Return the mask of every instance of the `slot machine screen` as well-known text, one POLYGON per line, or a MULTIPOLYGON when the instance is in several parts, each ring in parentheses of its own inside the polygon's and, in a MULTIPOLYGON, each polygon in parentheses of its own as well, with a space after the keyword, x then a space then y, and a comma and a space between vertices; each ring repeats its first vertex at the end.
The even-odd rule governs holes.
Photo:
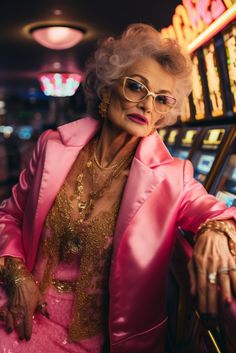
POLYGON ((236 195, 234 195, 228 192, 224 191, 218 191, 216 195, 216 198, 220 201, 221 201, 225 203, 227 207, 236 206, 236 195))
POLYGON ((175 149, 172 153, 172 155, 181 159, 188 159, 191 149, 194 143, 195 139, 197 135, 200 130, 200 128, 195 128, 193 129, 186 129, 181 136, 181 141, 180 139, 179 147, 175 149))
POLYGON ((202 183, 204 183, 216 157, 218 150, 222 142, 226 132, 226 128, 222 127, 223 128, 216 128, 206 129, 202 140, 200 149, 196 150, 192 157, 192 162, 194 166, 195 171, 194 175, 196 179, 202 183))
POLYGON ((199 61, 197 55, 193 55, 193 89, 192 93, 193 97, 193 101, 196 113, 195 114, 195 119, 198 120, 203 119, 205 116, 205 106, 203 92, 202 83, 202 79, 200 75, 199 68, 199 61))
POLYGON ((233 205, 236 206, 236 153, 235 148, 234 146, 234 151, 229 158, 227 162, 226 167, 221 178, 217 191, 216 196, 218 200, 222 201, 229 207, 233 205))
POLYGON ((206 66, 207 75, 207 79, 209 90, 210 98, 212 109, 211 113, 213 117, 215 117, 223 115, 223 104, 221 86, 220 81, 219 70, 217 65, 217 61, 214 43, 210 41, 210 44, 204 48, 203 49, 204 59, 206 66))
POLYGON ((202 183, 205 181, 206 177, 210 171, 210 170, 215 159, 215 155, 213 154, 202 154, 199 159, 195 172, 195 178, 202 183))
POLYGON ((234 25, 227 31, 223 34, 224 41, 225 45, 227 61, 227 67, 229 75, 230 87, 232 99, 232 102, 233 110, 236 114, 236 25, 234 25))
POLYGON ((187 150, 179 149, 174 151, 173 151, 172 155, 175 157, 179 158, 184 160, 188 158, 190 150, 187 150))

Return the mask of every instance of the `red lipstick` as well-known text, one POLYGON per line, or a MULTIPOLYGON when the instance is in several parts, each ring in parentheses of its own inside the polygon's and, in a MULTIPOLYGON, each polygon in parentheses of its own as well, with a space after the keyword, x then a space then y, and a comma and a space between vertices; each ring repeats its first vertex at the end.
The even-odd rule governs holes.
POLYGON ((129 117, 127 118, 139 124, 143 125, 147 125, 148 123, 148 121, 146 117, 139 114, 133 113, 135 114, 130 114, 126 117, 129 117))

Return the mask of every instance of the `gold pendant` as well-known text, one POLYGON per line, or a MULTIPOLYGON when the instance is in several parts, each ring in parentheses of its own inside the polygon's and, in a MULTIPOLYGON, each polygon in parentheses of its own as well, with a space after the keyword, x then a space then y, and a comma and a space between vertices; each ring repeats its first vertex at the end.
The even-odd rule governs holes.
POLYGON ((81 211, 85 209, 87 205, 87 202, 83 201, 79 201, 81 202, 78 202, 78 209, 81 211))

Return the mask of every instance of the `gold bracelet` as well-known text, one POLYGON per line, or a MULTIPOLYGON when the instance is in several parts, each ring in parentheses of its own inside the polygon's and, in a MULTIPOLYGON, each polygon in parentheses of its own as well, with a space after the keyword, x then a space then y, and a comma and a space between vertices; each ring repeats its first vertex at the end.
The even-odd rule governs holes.
POLYGON ((32 275, 28 270, 24 263, 19 259, 14 258, 10 257, 5 258, 5 263, 3 273, 3 281, 5 286, 7 287, 11 287, 15 286, 18 287, 22 285, 26 280, 34 280, 32 275))
POLYGON ((229 249, 236 262, 236 231, 234 226, 231 222, 223 221, 214 220, 210 220, 200 225, 196 234, 196 238, 195 239, 197 240, 201 234, 208 230, 209 230, 220 233, 226 236, 228 240, 229 249))

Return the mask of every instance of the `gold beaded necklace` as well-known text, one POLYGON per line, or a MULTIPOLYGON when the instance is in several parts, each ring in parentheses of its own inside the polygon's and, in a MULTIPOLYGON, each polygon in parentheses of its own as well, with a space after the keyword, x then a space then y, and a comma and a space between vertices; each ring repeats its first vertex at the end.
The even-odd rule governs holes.
POLYGON ((117 178, 130 164, 133 158, 134 152, 129 153, 125 156, 118 162, 109 167, 102 167, 98 161, 95 153, 96 147, 96 139, 92 144, 93 154, 90 150, 90 156, 91 156, 85 165, 85 167, 88 171, 91 177, 92 182, 91 185, 91 190, 89 193, 89 197, 87 201, 83 200, 84 186, 84 172, 82 172, 77 176, 76 181, 75 193, 71 196, 71 200, 77 199, 77 205, 80 216, 78 221, 82 223, 85 220, 87 220, 91 212, 94 208, 95 202, 97 200, 103 196, 105 191, 111 186, 113 180, 117 178), (96 166, 100 169, 111 170, 111 172, 100 187, 97 190, 95 186, 96 172, 96 166))

